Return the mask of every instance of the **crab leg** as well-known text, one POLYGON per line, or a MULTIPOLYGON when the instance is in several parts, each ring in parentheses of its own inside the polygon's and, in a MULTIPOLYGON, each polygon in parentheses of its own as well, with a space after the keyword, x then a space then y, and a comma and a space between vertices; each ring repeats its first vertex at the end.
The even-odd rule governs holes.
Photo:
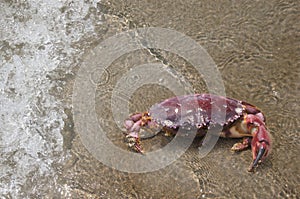
POLYGON ((238 143, 234 144, 232 148, 231 149, 231 150, 236 151, 241 151, 246 149, 250 147, 251 145, 251 138, 249 137, 245 137, 241 143, 238 143))

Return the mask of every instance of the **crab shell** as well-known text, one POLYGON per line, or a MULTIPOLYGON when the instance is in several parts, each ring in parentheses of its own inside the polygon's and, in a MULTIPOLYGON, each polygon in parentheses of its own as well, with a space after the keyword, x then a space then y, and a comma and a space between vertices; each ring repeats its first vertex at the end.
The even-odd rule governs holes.
POLYGON ((196 128, 198 129, 208 127, 215 125, 220 125, 224 128, 231 126, 245 114, 254 114, 261 113, 262 121, 266 120, 258 108, 252 105, 245 102, 221 96, 214 95, 210 94, 194 94, 192 95, 188 95, 170 98, 160 103, 153 105, 148 112, 154 122, 158 124, 166 127, 175 129, 180 127, 188 130, 192 128, 196 128))

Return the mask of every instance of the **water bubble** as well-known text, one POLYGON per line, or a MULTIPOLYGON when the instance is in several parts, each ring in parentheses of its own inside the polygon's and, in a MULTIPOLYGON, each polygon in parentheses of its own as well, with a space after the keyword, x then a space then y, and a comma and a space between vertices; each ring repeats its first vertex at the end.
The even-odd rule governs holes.
POLYGON ((104 85, 108 83, 110 78, 110 73, 105 69, 98 69, 97 67, 97 69, 93 71, 90 75, 90 80, 94 85, 98 85, 99 86, 104 85))
POLYGON ((165 82, 165 79, 161 78, 159 78, 158 82, 162 84, 163 83, 165 82))

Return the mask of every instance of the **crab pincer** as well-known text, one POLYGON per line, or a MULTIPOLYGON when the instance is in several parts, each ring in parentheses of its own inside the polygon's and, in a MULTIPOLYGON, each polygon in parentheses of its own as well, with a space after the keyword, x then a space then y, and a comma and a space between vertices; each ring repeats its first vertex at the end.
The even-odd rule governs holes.
POLYGON ((257 167, 258 163, 260 163, 269 155, 271 148, 271 142, 272 142, 270 134, 266 128, 265 124, 261 118, 261 117, 254 115, 247 115, 247 117, 245 118, 249 131, 252 135, 252 140, 251 145, 252 151, 253 161, 248 169, 248 171, 254 171, 254 168, 257 167))

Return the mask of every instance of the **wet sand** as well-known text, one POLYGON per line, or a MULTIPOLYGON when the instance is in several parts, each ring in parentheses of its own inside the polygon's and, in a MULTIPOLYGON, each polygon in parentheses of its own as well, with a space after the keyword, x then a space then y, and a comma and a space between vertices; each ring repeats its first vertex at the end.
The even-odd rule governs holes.
MULTIPOLYGON (((299 16, 300 6, 294 1, 224 1, 220 3, 216 1, 111 1, 91 2, 75 0, 71 2, 52 1, 47 3, 40 1, 14 2, 6 1, 0 2, 1 48, 0 87, 1 116, 0 123, 0 193, 2 198, 296 198, 300 197, 299 125, 299 62, 299 16), (214 61, 221 75, 227 96, 246 101, 259 106, 267 117, 267 124, 274 140, 272 154, 253 174, 246 171, 252 159, 250 150, 235 154, 230 151, 231 146, 239 140, 231 139, 219 139, 212 151, 203 158, 199 157, 198 149, 201 139, 196 139, 186 152, 172 164, 156 171, 141 173, 122 172, 105 165, 89 152, 83 144, 83 133, 76 130, 76 114, 73 109, 74 85, 81 68, 93 50, 102 42, 118 33, 142 27, 157 27, 175 30, 191 38, 204 48, 214 61)), ((99 123, 112 143, 123 150, 128 151, 123 139, 123 133, 116 123, 111 110, 111 99, 115 87, 124 74, 137 65, 148 63, 160 63, 172 71, 179 71, 178 80, 182 75, 196 93, 208 92, 204 77, 197 73, 191 63, 172 53, 154 49, 143 49, 123 55, 108 66, 102 76, 97 76, 97 72, 92 73, 90 79, 96 81, 95 102, 95 110, 99 123)), ((151 105, 174 95, 170 90, 156 85, 145 85, 134 92, 132 96, 120 96, 129 101, 129 108, 131 112, 147 110, 151 105)), ((152 139, 143 141, 146 151, 154 151, 169 143, 171 138, 160 135, 152 139)), ((96 55, 91 61, 97 61, 101 55, 96 55)), ((80 122, 89 124, 90 120, 80 122)))

